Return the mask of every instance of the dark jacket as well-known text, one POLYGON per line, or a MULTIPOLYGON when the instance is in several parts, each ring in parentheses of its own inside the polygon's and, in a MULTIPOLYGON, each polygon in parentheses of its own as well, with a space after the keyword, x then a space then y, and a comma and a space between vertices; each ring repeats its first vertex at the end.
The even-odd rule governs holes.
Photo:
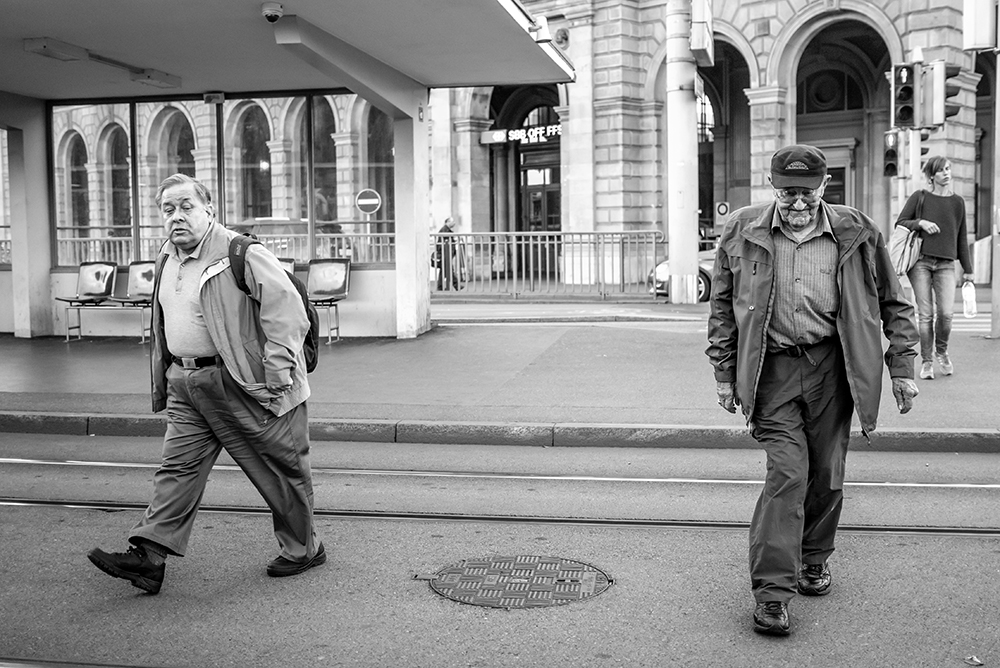
MULTIPOLYGON (((866 435, 875 429, 882 388, 882 360, 892 377, 913 378, 913 364, 918 337, 913 321, 913 307, 904 299, 881 234, 869 218, 852 207, 830 205, 822 201, 821 207, 837 241, 839 255, 837 278, 840 291, 840 305, 836 325, 846 364, 847 375, 861 427, 866 435), (882 331, 889 342, 883 356, 882 331)), ((715 369, 715 381, 736 383, 736 394, 748 422, 752 421, 757 389, 766 347, 768 324, 772 313, 774 273, 773 268, 774 248, 770 230, 776 206, 773 202, 734 211, 719 241, 712 286, 708 355, 715 369)))
MULTIPOLYGON (((211 263, 203 272, 200 282, 199 297, 207 329, 230 375, 246 392, 276 416, 281 416, 308 399, 310 394, 302 343, 310 327, 301 297, 274 255, 260 244, 250 245, 245 254, 245 278, 253 298, 243 293, 237 285, 229 264, 229 241, 238 235, 214 222, 204 238, 201 254, 211 263), (288 390, 276 395, 267 388, 291 385, 288 390)), ((173 243, 166 241, 156 260, 150 342, 153 412, 166 408, 166 369, 171 362, 163 327, 163 313, 159 301, 160 279, 166 256, 174 251, 173 243)))

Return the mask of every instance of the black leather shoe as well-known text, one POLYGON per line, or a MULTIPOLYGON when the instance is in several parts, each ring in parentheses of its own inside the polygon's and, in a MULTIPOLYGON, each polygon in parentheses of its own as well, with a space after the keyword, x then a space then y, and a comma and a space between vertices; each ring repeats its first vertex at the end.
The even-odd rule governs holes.
POLYGON ((312 558, 301 562, 292 561, 280 556, 271 561, 267 567, 267 575, 274 577, 280 577, 296 575, 301 573, 313 567, 318 566, 326 562, 326 556, 324 547, 321 542, 316 553, 312 558))
POLYGON ((755 631, 762 634, 786 636, 790 634, 790 624, 787 604, 780 602, 763 602, 756 605, 753 616, 755 631))
POLYGON ((798 574, 797 583, 798 592, 803 595, 810 596, 823 596, 829 593, 832 583, 832 575, 827 563, 813 565, 804 565, 798 574))
POLYGON ((128 580, 136 587, 144 590, 152 594, 158 593, 161 587, 165 571, 165 562, 155 566, 148 556, 145 549, 140 546, 129 546, 127 553, 108 553, 98 548, 91 550, 88 554, 88 559, 98 568, 111 576, 128 580))

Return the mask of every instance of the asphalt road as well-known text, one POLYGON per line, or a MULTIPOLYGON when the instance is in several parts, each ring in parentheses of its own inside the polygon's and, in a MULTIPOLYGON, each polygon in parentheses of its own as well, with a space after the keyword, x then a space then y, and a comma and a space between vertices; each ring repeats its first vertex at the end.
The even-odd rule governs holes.
MULTIPOLYGON (((1000 658, 1000 537, 842 532, 832 564, 836 590, 822 599, 797 598, 791 606, 794 634, 788 639, 761 638, 751 631, 745 531, 427 520, 318 519, 330 562, 303 575, 280 580, 267 578, 262 569, 277 551, 266 515, 203 512, 199 518, 187 558, 170 558, 164 589, 155 598, 101 573, 84 558, 92 546, 118 549, 139 511, 0 505, 0 657, 138 666, 961 666, 973 654, 993 666, 1000 658), (594 564, 615 578, 610 590, 585 602, 536 610, 498 610, 458 604, 438 596, 414 576, 432 573, 464 559, 499 554, 553 555, 594 564)), ((637 515, 747 519, 764 463, 756 451, 587 449, 324 443, 313 451, 319 508, 434 509, 501 515, 637 515)), ((880 485, 849 485, 844 523, 989 526, 1000 530, 996 454, 855 452, 848 461, 848 481, 880 485)), ((0 434, 0 497, 29 493, 44 498, 147 500, 160 440, 0 434), (87 465, 15 463, 15 459, 82 462, 87 465), (138 464, 129 468, 93 466, 95 462, 138 464)), ((240 472, 214 471, 205 502, 260 506, 259 498, 240 472)))

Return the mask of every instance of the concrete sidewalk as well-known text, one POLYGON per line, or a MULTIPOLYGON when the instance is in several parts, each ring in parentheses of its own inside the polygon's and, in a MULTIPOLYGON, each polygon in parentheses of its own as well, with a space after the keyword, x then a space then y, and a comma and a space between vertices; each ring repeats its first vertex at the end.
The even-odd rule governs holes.
MULTIPOLYGON (((740 415, 730 415, 717 406, 711 368, 705 356, 707 305, 506 302, 490 303, 434 303, 434 329, 414 340, 350 339, 322 349, 319 367, 310 377, 313 394, 309 404, 314 439, 392 442, 501 443, 554 446, 754 447, 740 415)), ((86 339, 66 344, 61 338, 19 339, 6 334, 0 337, 0 431, 128 435, 162 435, 164 416, 150 413, 148 353, 135 339, 86 339)), ((869 446, 859 435, 857 447, 891 450, 1000 451, 1000 423, 995 406, 1000 342, 984 338, 990 331, 989 302, 983 302, 977 319, 956 318, 951 343, 956 375, 919 382, 921 393, 911 414, 897 413, 886 376, 879 429, 869 446)))

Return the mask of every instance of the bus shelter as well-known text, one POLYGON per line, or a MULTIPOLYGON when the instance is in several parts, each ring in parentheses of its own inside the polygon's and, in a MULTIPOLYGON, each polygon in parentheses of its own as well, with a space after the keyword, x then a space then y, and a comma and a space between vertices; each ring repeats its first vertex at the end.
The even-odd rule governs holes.
MULTIPOLYGON (((23 337, 58 334, 64 324, 54 298, 73 294, 79 262, 101 258, 124 267, 131 261, 150 259, 160 240, 152 196, 161 178, 178 170, 209 184, 224 224, 268 235, 276 253, 289 255, 301 269, 311 258, 347 255, 355 262, 351 300, 343 306, 346 335, 416 337, 430 325, 429 232, 437 227, 429 218, 431 89, 521 83, 566 83, 574 80, 574 68, 551 39, 544 18, 531 15, 517 0, 293 0, 283 3, 227 0, 179 0, 165 4, 110 0, 95 4, 66 0, 0 0, 0 122, 2 194, 0 225, 0 331, 23 337)), ((130 318, 94 318, 89 333, 115 336, 132 331, 130 318)))

